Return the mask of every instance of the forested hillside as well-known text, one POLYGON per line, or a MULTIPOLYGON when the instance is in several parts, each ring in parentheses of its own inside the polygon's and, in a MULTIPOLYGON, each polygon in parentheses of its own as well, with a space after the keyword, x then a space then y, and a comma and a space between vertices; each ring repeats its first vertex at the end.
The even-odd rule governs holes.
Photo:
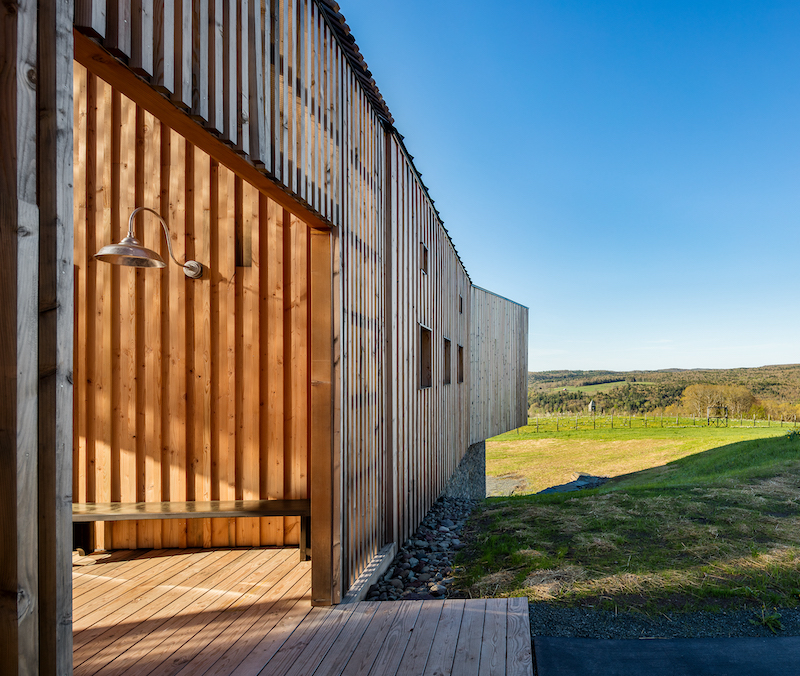
POLYGON ((770 415, 774 417, 800 415, 800 364, 767 366, 755 368, 640 371, 619 372, 607 371, 559 371, 529 372, 528 402, 532 413, 575 412, 587 409, 590 401, 594 400, 598 411, 634 413, 657 411, 705 414, 706 406, 726 405, 731 415, 770 415))

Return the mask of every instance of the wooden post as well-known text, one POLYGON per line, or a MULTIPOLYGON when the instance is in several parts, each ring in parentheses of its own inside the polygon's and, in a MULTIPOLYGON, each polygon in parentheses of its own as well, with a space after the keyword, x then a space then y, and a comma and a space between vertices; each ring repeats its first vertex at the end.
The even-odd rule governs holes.
POLYGON ((0 477, 0 599, 0 674, 69 674, 72 668, 71 599, 71 534, 72 392, 71 388, 73 303, 72 216, 72 3, 7 3, 0 8, 3 38, 0 42, 0 135, 6 152, 0 153, 0 287, 4 296, 0 308, 0 455, 4 459, 0 477))
POLYGON ((559 429, 559 418, 557 413, 556 415, 556 430, 558 433, 559 429))
POLYGON ((597 429, 596 428, 596 414, 594 410, 593 413, 593 430, 597 429))
POLYGON ((754 413, 753 418, 753 426, 755 429, 756 425, 756 417, 754 413))
POLYGON ((575 425, 575 429, 577 432, 578 426, 578 414, 576 414, 575 425))
POLYGON ((310 428, 309 432, 310 468, 312 583, 312 605, 331 605, 339 602, 341 597, 340 581, 336 577, 336 572, 341 570, 335 559, 341 555, 338 524, 336 519, 338 494, 336 486, 339 465, 333 442, 333 400, 334 392, 333 369, 333 311, 331 234, 310 230, 310 253, 311 273, 309 337, 310 353, 310 428))
POLYGON ((614 415, 612 411, 611 416, 611 429, 615 428, 614 427, 614 415))

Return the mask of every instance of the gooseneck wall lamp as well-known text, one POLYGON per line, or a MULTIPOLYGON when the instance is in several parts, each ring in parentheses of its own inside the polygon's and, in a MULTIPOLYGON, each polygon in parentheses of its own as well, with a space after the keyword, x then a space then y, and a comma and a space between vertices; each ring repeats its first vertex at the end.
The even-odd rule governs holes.
POLYGON ((164 268, 166 264, 161 256, 156 252, 143 246, 135 237, 133 225, 134 219, 139 212, 146 211, 151 213, 157 217, 162 225, 170 257, 178 265, 182 267, 186 276, 193 279, 198 279, 203 276, 204 268, 202 264, 194 260, 190 260, 183 264, 176 259, 172 249, 170 236, 167 224, 158 212, 147 207, 136 207, 130 215, 127 235, 117 244, 106 245, 94 255, 95 259, 113 264, 126 266, 164 268))

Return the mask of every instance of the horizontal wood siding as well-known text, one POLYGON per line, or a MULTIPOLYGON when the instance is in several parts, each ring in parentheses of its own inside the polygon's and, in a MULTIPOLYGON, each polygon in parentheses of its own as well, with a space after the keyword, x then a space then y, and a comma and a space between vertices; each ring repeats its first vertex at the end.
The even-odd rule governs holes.
POLYGON ((471 386, 470 430, 470 444, 475 443, 527 424, 527 357, 528 335, 528 308, 473 285, 471 292, 471 336, 472 348, 470 356, 471 386))
POLYGON ((318 4, 310 0, 162 0, 132 2, 128 0, 81 0, 76 4, 75 27, 94 39, 195 120, 247 158, 253 166, 273 178, 318 215, 337 226, 342 221, 341 101, 344 54, 318 4))
MULTIPOLYGON (((79 65, 75 63, 75 238, 76 322, 73 495, 76 502, 308 498, 308 226, 79 65), (137 237, 169 261, 165 269, 141 269, 108 265, 92 258, 100 246, 120 240, 133 206, 148 206, 160 212, 169 223, 176 258, 196 258, 208 267, 202 280, 189 280, 169 258, 160 225, 153 215, 141 214, 135 224, 137 237)), ((124 522, 95 525, 95 545, 99 548, 246 546, 294 544, 300 540, 298 517, 268 519, 224 519, 124 522)))

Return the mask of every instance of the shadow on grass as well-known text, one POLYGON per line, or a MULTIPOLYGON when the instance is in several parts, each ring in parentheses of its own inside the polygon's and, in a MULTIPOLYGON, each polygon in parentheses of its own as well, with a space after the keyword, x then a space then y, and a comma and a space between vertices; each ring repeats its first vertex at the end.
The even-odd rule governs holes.
POLYGON ((583 604, 619 604, 633 609, 666 606, 674 609, 757 606, 764 604, 797 605, 800 567, 800 510, 797 475, 800 468, 800 435, 737 442, 616 479, 595 490, 489 499, 465 532, 467 547, 460 562, 466 567, 463 583, 479 594, 527 594, 531 599, 583 604))

